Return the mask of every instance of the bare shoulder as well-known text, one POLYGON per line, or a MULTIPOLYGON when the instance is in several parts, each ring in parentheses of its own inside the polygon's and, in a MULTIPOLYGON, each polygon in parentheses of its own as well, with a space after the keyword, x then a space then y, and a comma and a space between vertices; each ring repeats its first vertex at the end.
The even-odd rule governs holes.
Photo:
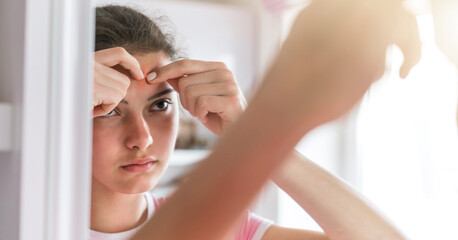
POLYGON ((276 225, 272 225, 266 232, 263 237, 262 240, 281 240, 285 239, 292 240, 328 240, 324 233, 320 232, 306 230, 300 229, 287 228, 276 225))

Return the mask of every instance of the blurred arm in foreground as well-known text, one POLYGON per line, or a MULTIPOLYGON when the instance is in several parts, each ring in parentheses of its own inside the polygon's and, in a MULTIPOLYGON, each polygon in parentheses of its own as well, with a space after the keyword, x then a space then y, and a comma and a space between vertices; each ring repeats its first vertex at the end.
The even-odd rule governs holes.
MULTIPOLYGON (((379 78, 384 71, 386 50, 389 45, 396 44, 404 51, 405 61, 401 71, 401 76, 406 76, 412 66, 416 64, 420 57, 420 46, 415 18, 405 11, 400 0, 349 0, 345 1, 321 0, 312 2, 298 17, 287 40, 265 78, 263 84, 245 112, 207 159, 191 173, 188 181, 157 211, 155 215, 132 239, 138 240, 149 239, 221 239, 243 210, 247 208, 274 170, 280 166, 303 135, 319 125, 336 118, 350 109, 363 95, 372 83, 379 78), (176 231, 176 226, 180 226, 180 231, 176 231)), ((362 229, 355 229, 356 234, 344 236, 348 239, 374 239, 371 233, 362 229)), ((336 239, 337 234, 330 228, 324 230, 331 239, 336 239)))

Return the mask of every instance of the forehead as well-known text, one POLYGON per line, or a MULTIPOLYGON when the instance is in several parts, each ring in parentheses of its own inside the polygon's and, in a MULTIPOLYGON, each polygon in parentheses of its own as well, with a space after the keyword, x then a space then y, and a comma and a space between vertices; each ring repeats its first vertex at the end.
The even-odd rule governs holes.
MULTIPOLYGON (((131 83, 124 99, 132 101, 132 100, 136 99, 140 100, 149 97, 149 95, 165 90, 169 88, 173 88, 166 82, 164 82, 157 84, 149 84, 144 80, 135 80, 131 79, 131 83)), ((139 63, 142 71, 145 76, 149 73, 155 70, 160 67, 165 65, 171 62, 167 54, 160 52, 152 52, 154 53, 141 54, 133 55, 139 63)))
POLYGON ((149 73, 157 68, 165 65, 171 62, 170 57, 166 54, 162 52, 153 52, 151 53, 132 55, 136 58, 140 65, 140 67, 143 72, 145 76, 149 73))

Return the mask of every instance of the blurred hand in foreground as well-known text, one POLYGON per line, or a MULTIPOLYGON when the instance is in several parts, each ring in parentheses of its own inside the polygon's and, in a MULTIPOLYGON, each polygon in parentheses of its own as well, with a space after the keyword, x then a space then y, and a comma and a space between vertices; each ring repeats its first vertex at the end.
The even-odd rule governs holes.
MULTIPOLYGON (((387 47, 393 44, 398 45, 404 54, 405 59, 400 71, 400 77, 406 77, 413 66, 421 59, 421 46, 415 17, 404 8, 401 0, 349 0, 343 1, 321 0, 314 1, 304 10, 299 14, 284 45, 277 59, 266 78, 265 89, 269 86, 271 90, 260 90, 261 95, 264 91, 266 96, 274 94, 285 101, 292 104, 286 105, 285 113, 289 112, 303 122, 315 121, 315 124, 323 123, 334 119, 350 109, 363 95, 373 82, 380 78, 385 70, 385 59, 387 47)), ((276 104, 273 100, 270 104, 276 104)))

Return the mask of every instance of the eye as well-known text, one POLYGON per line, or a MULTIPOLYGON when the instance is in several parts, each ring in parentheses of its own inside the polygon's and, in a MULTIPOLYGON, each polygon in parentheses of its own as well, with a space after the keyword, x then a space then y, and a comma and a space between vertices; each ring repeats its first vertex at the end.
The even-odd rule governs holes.
POLYGON ((102 116, 104 117, 108 117, 115 116, 117 113, 116 109, 113 109, 113 110, 108 113, 108 114, 102 116))
POLYGON ((153 111, 164 111, 168 109, 171 104, 174 104, 168 99, 162 99, 153 103, 152 108, 153 111))

